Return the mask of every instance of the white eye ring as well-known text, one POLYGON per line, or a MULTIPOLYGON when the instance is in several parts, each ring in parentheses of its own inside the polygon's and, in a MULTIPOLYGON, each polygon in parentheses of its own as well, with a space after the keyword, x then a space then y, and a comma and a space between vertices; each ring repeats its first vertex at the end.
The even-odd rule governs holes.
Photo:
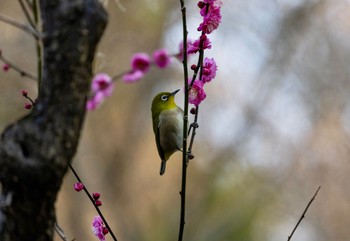
POLYGON ((166 95, 162 95, 161 98, 162 101, 167 101, 168 100, 168 96, 166 95))

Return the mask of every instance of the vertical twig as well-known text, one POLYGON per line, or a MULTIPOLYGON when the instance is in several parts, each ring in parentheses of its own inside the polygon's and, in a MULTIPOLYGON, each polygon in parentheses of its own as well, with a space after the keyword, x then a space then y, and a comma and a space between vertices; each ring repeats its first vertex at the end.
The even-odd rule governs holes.
POLYGON ((183 237, 184 228, 185 222, 185 215, 186 193, 186 187, 187 165, 187 157, 188 159, 187 150, 187 138, 188 132, 187 134, 188 124, 188 89, 189 91, 188 81, 187 46, 187 29, 186 14, 186 10, 184 0, 180 0, 181 11, 182 15, 183 31, 183 61, 182 59, 184 74, 184 85, 185 89, 184 94, 184 106, 183 129, 183 145, 182 150, 183 148, 182 157, 182 181, 180 194, 181 198, 180 218, 179 231, 178 241, 182 241, 183 237))
MULTIPOLYGON (((189 145, 188 150, 188 155, 189 153, 192 157, 192 149, 194 142, 194 138, 196 134, 196 130, 198 127, 198 120, 199 106, 196 106, 195 113, 194 121, 191 125, 190 127, 190 131, 192 128, 192 131, 189 145)), ((190 133, 190 132, 191 131, 187 132, 190 133)))
MULTIPOLYGON (((38 79, 38 88, 39 90, 41 85, 42 79, 42 50, 41 41, 40 39, 36 39, 36 43, 37 61, 37 69, 38 75, 37 73, 38 79)), ((33 0, 32 4, 32 8, 34 17, 34 22, 38 31, 40 31, 39 14, 40 16, 39 9, 38 0, 33 0)))
POLYGON ((25 4, 23 1, 24 0, 19 0, 20 5, 22 9, 22 10, 26 17, 28 22, 32 27, 32 28, 36 29, 37 26, 35 24, 32 19, 32 17, 31 17, 25 4))
POLYGON ((319 190, 320 190, 321 186, 319 186, 315 193, 307 205, 301 216, 298 221, 296 225, 289 236, 288 237, 287 241, 290 241, 294 233, 298 227, 302 220, 304 218, 307 211, 309 207, 314 200, 316 196, 317 195, 319 190))

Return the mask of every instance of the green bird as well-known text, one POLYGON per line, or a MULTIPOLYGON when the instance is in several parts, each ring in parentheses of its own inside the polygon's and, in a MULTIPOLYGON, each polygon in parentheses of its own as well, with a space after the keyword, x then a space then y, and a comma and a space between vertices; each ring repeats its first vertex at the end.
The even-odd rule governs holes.
POLYGON ((183 137, 183 110, 177 106, 174 100, 174 96, 180 90, 177 90, 171 93, 169 92, 162 92, 156 95, 153 100, 151 109, 152 111, 153 129, 155 136, 156 143, 158 152, 161 159, 160 176, 164 174, 166 167, 166 162, 175 151, 181 151, 182 147, 183 137))

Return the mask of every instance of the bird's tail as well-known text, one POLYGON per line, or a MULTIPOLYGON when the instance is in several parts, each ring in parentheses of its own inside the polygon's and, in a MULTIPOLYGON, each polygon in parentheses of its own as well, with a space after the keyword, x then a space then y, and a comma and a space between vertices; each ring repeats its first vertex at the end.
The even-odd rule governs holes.
POLYGON ((160 169, 160 175, 163 175, 165 173, 166 165, 166 160, 164 159, 162 159, 160 169))

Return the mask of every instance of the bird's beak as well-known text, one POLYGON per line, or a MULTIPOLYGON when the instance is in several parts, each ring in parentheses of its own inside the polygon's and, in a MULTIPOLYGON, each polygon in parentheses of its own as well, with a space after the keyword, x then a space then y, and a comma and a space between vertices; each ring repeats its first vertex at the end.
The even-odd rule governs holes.
POLYGON ((170 94, 170 96, 174 96, 176 93, 180 91, 180 89, 179 89, 175 91, 170 94))

